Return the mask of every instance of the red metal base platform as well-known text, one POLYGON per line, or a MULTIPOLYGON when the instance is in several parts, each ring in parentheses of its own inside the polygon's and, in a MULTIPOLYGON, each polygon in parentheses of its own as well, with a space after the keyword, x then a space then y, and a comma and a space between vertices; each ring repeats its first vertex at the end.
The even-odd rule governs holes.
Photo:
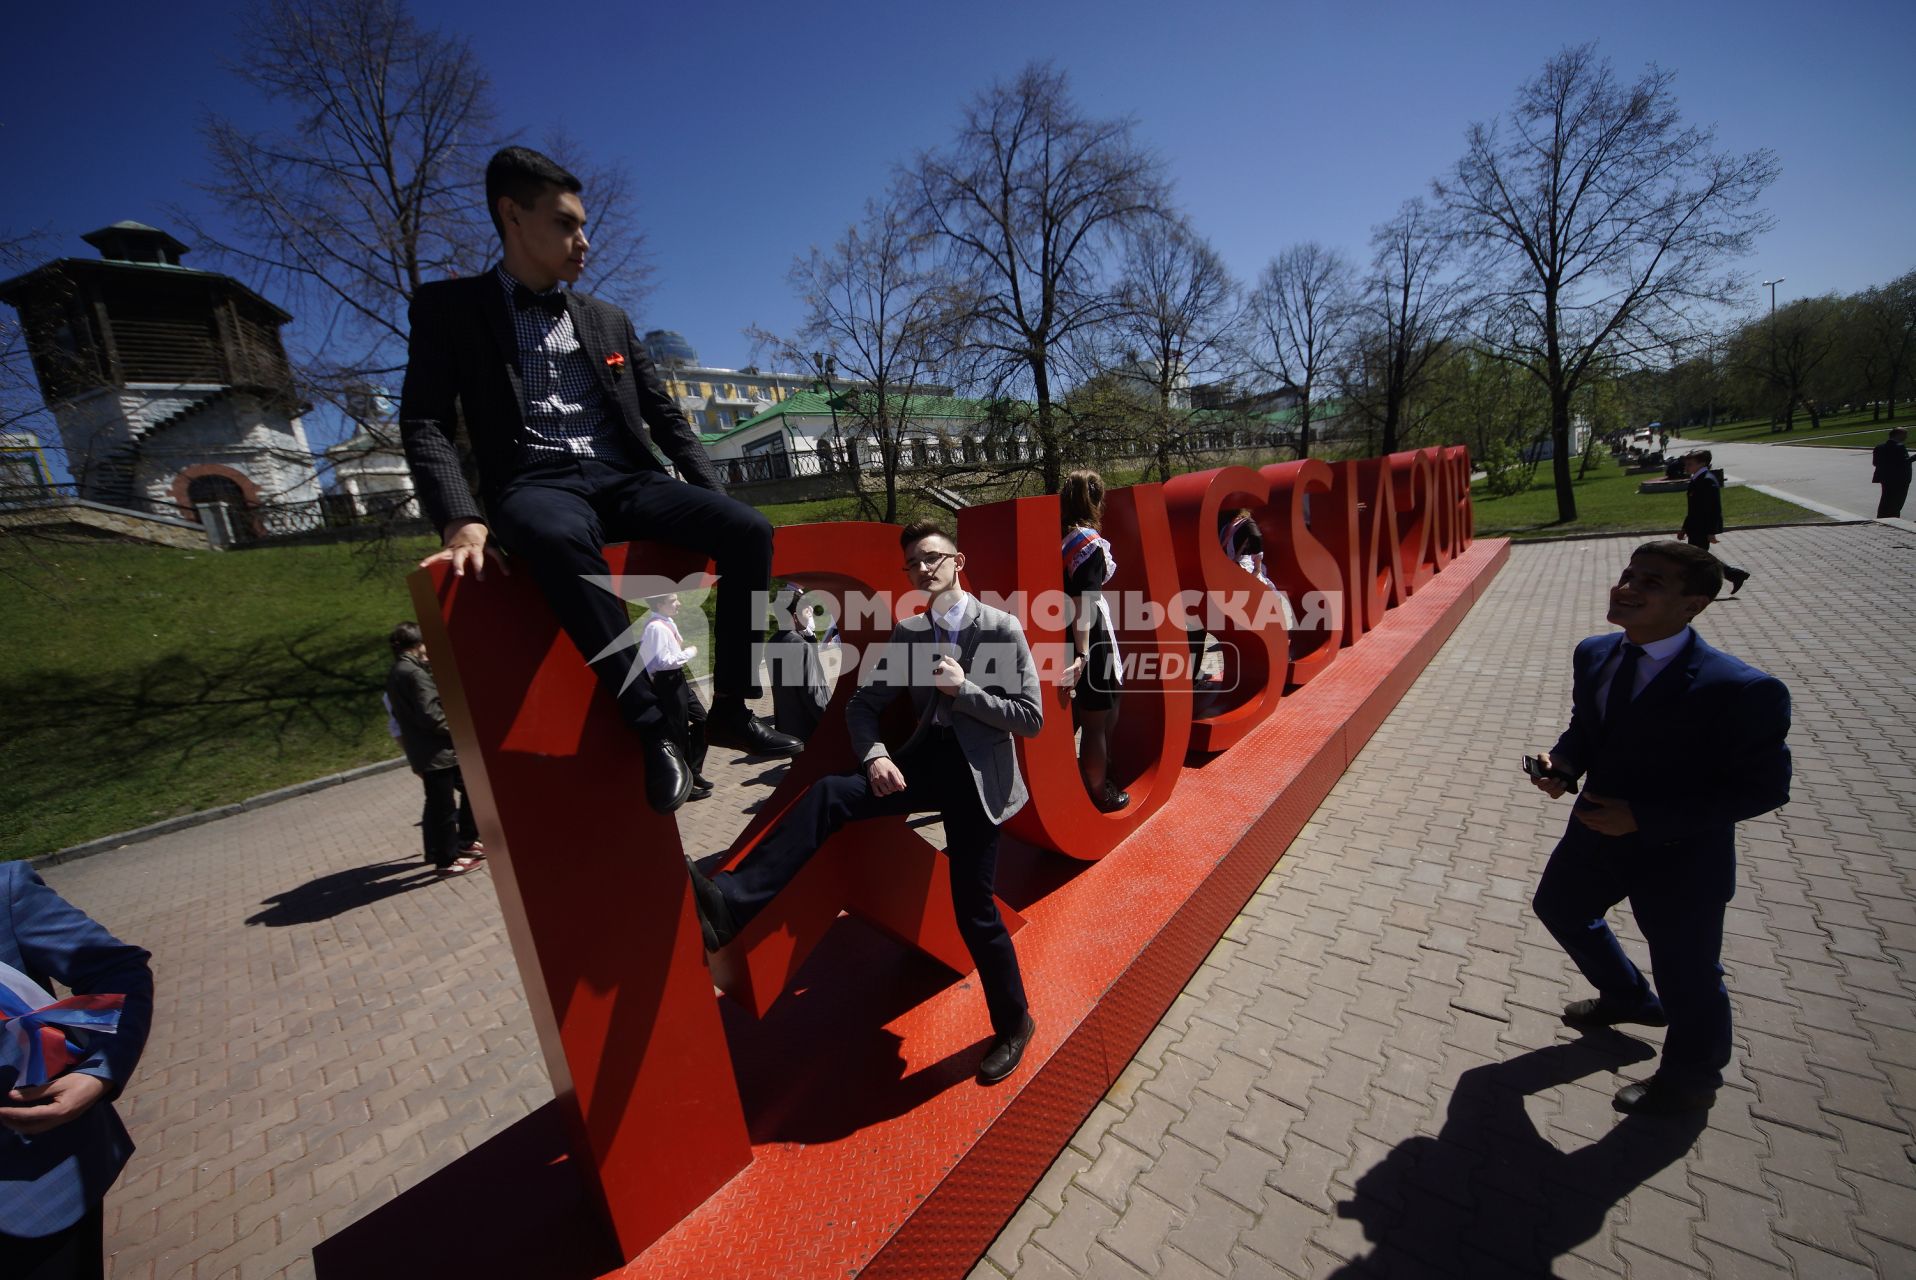
POLYGON ((963 1277, 1133 1055, 1243 904, 1508 558, 1506 541, 1477 541, 1221 757, 1184 770, 1174 794, 1140 829, 1101 861, 1078 863, 1004 840, 998 894, 1025 917, 1016 939, 1038 1033, 1018 1074, 992 1089, 972 1077, 988 1022, 972 979, 962 979, 851 917, 841 918, 762 1021, 720 1002, 752 1144, 752 1163, 614 1277, 840 1279, 848 1275, 963 1277))

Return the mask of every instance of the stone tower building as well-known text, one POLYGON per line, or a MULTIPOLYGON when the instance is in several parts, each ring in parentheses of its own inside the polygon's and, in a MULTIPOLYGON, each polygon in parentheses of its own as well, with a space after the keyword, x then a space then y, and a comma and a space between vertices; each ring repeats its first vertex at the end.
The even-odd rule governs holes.
POLYGON ((227 275, 180 266, 186 246, 164 231, 135 222, 120 222, 81 237, 100 252, 100 259, 62 258, 0 284, 0 299, 18 310, 43 396, 56 421, 79 496, 103 504, 197 519, 200 503, 221 502, 258 525, 274 512, 318 507, 319 482, 279 329, 291 316, 227 275))

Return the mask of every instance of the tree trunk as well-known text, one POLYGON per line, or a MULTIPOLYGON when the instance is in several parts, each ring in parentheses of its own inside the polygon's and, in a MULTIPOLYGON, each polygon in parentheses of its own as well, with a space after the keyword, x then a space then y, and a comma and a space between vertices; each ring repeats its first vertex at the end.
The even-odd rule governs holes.
POLYGON ((1033 362, 1033 370, 1038 432, 1041 452, 1041 477, 1044 494, 1055 494, 1060 492, 1063 479, 1059 443, 1053 425, 1053 411, 1049 390, 1047 369, 1040 363, 1033 362))
POLYGON ((1574 523, 1578 517, 1570 461, 1570 394, 1568 390, 1553 388, 1551 392, 1552 412, 1551 425, 1553 476, 1558 506, 1558 524, 1574 523))

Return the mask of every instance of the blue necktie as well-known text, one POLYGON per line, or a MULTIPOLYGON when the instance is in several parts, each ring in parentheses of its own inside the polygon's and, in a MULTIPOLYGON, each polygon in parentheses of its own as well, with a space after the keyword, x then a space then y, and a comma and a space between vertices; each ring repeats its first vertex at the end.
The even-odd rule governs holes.
POLYGON ((1633 698, 1639 660, 1645 652, 1641 646, 1627 642, 1622 645, 1622 659, 1611 681, 1604 713, 1604 724, 1606 731, 1610 730, 1618 721, 1633 698))

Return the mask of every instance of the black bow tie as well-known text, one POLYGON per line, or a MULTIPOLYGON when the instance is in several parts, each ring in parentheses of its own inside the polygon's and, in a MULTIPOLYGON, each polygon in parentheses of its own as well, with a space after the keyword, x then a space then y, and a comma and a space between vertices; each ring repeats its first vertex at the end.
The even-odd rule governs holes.
POLYGON ((556 319, 564 314, 566 307, 566 294, 557 288, 545 293, 536 293, 523 284, 515 284, 512 299, 517 310, 540 309, 556 319))

